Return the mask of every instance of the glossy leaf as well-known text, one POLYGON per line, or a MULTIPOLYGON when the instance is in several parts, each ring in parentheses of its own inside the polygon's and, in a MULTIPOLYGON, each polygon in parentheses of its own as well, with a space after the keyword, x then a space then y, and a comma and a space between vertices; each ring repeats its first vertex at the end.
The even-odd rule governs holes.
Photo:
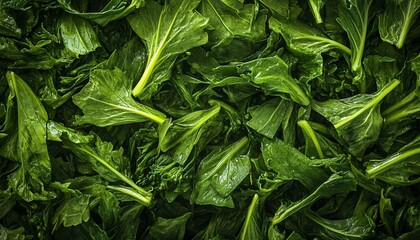
POLYGON ((194 11, 199 1, 195 0, 190 1, 182 0, 176 0, 171 2, 163 7, 152 1, 148 1, 145 7, 141 8, 138 13, 127 18, 131 26, 136 33, 145 43, 148 53, 148 58, 146 67, 141 78, 133 90, 133 95, 145 99, 149 99, 152 93, 156 91, 160 83, 169 79, 171 68, 177 56, 187 51, 188 49, 202 45, 207 42, 207 33, 203 31, 207 23, 207 20, 194 11), (189 28, 185 28, 186 24, 189 28))
POLYGON ((45 189, 51 179, 51 165, 46 142, 46 125, 48 118, 47 113, 42 104, 25 81, 18 76, 13 72, 7 72, 7 80, 11 91, 12 97, 16 102, 16 117, 15 126, 13 130, 7 138, 5 143, 0 146, 0 155, 5 158, 15 161, 18 165, 17 169, 8 175, 8 191, 17 195, 26 201, 41 200, 45 200, 53 198, 55 194, 45 189))
POLYGON ((341 173, 335 173, 330 176, 328 180, 323 183, 308 196, 298 201, 289 204, 281 205, 278 209, 275 215, 272 220, 273 224, 277 224, 281 222, 293 214, 297 212, 302 209, 310 207, 315 201, 321 198, 331 197, 333 195, 339 193, 344 193, 356 190, 356 182, 354 177, 352 173, 348 172, 341 173))
POLYGON ((91 124, 103 127, 104 126, 126 124, 151 120, 158 123, 163 123, 165 119, 164 115, 156 110, 135 101, 131 95, 131 83, 125 74, 117 68, 113 70, 104 70, 98 69, 91 72, 89 83, 77 94, 73 96, 73 100, 76 105, 83 110, 85 115, 76 120, 76 124, 91 124))
POLYGON ((98 39, 94 30, 90 23, 88 21, 78 17, 67 14, 64 14, 59 21, 59 29, 64 46, 77 57, 80 55, 85 55, 93 51, 100 46, 98 39))
POLYGON ((249 79, 254 84, 263 89, 266 94, 278 95, 285 92, 293 101, 306 106, 311 102, 307 95, 295 79, 290 76, 288 66, 281 58, 276 56, 274 57, 270 57, 258 59, 243 63, 239 65, 238 71, 241 76, 247 80, 249 79))
POLYGON ((420 1, 416 0, 406 0, 400 1, 392 0, 386 2, 386 8, 384 12, 379 17, 379 32, 382 40, 393 44, 399 48, 402 48, 411 27, 414 23, 420 10, 420 1))
POLYGON ((245 155, 240 155, 246 148, 248 141, 247 137, 242 139, 234 143, 223 149, 214 151, 212 152, 203 159, 198 167, 197 174, 197 180, 194 190, 196 194, 195 203, 203 205, 208 204, 219 206, 234 207, 233 199, 230 195, 235 189, 249 173, 251 166, 249 157, 245 155))
POLYGON ((380 102, 400 83, 397 79, 388 84, 380 91, 374 94, 360 94, 349 98, 337 100, 330 100, 323 102, 314 102, 313 109, 329 120, 333 125, 338 134, 339 141, 346 147, 347 147, 349 152, 358 157, 362 156, 366 150, 377 141, 383 121, 380 111, 380 102))
POLYGON ((58 0, 58 2, 63 9, 73 15, 79 16, 95 22, 101 25, 105 25, 112 21, 114 21, 125 17, 135 10, 143 6, 144 4, 144 0, 134 0, 130 1, 122 0, 111 0, 102 8, 99 7, 102 5, 98 3, 81 3, 77 1, 69 0, 58 0), (100 8, 96 10, 98 11, 87 11, 88 7, 90 9, 100 8))

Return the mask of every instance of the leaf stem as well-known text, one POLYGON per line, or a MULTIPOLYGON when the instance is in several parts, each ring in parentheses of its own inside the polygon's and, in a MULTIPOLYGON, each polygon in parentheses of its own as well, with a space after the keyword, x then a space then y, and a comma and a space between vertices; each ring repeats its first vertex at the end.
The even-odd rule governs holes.
POLYGON ((323 155, 322 149, 319 142, 317 137, 314 131, 307 121, 305 120, 300 120, 302 121, 298 121, 298 124, 302 129, 311 139, 313 143, 314 144, 319 157, 322 159, 324 158, 324 153, 323 155))
POLYGON ((385 116, 389 115, 392 113, 397 110, 399 110, 404 106, 408 104, 410 102, 417 97, 415 91, 413 91, 403 99, 395 104, 391 106, 382 113, 384 117, 385 116))
POLYGON ((379 164, 370 169, 366 170, 366 177, 369 179, 373 178, 378 175, 386 171, 390 167, 395 164, 397 164, 406 159, 412 156, 420 154, 420 148, 416 148, 403 153, 397 153, 387 159, 379 164))
POLYGON ((343 126, 352 120, 357 117, 365 111, 371 108, 371 107, 375 107, 382 99, 386 97, 386 95, 390 93, 395 87, 399 85, 400 81, 394 79, 392 82, 387 85, 380 91, 378 96, 373 100, 367 104, 362 108, 354 114, 346 118, 334 125, 335 128, 337 129, 343 126))
POLYGON ((323 23, 323 20, 321 16, 319 10, 317 5, 316 7, 316 3, 312 0, 309 0, 309 3, 310 9, 315 20, 317 24, 319 24, 323 23))
POLYGON ((142 200, 142 203, 147 206, 150 205, 152 199, 152 195, 148 192, 136 184, 130 179, 118 171, 108 163, 104 160, 93 153, 92 152, 78 146, 79 149, 92 157, 99 162, 109 170, 117 176, 123 181, 132 187, 137 190, 138 193, 143 196, 138 200, 142 200))
POLYGON ((244 225, 244 227, 241 232, 240 238, 238 238, 242 240, 247 239, 247 233, 251 220, 252 222, 252 217, 253 213, 258 206, 259 201, 259 197, 258 194, 254 194, 254 196, 250 205, 248 209, 247 215, 243 227, 244 225))

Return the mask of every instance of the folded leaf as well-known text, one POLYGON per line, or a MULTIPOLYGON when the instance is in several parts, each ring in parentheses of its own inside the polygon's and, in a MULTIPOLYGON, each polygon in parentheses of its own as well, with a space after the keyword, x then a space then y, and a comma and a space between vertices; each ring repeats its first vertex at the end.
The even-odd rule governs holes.
POLYGON ((266 165, 269 170, 272 170, 278 174, 277 178, 285 181, 292 180, 298 181, 305 187, 310 190, 313 190, 328 178, 328 176, 323 169, 311 166, 311 160, 292 146, 283 142, 281 139, 275 139, 271 140, 265 137, 262 142, 261 149, 263 158, 266 165))
POLYGON ((250 127, 259 133, 269 138, 273 138, 283 121, 283 119, 286 114, 289 107, 294 105, 292 102, 284 99, 279 98, 275 98, 270 100, 255 108, 249 110, 252 117, 252 119, 246 123, 250 127))
POLYGON ((242 138, 242 139, 234 143, 223 149, 213 151, 202 160, 197 171, 197 181, 194 190, 196 194, 195 203, 203 205, 211 204, 212 205, 219 206, 234 207, 233 199, 230 195, 248 174, 251 168, 250 158, 247 155, 238 155, 245 150, 248 143, 248 138, 242 138))
POLYGON ((345 238, 366 238, 374 236, 374 230, 376 226, 374 221, 369 216, 365 215, 355 216, 345 219, 334 220, 326 219, 311 211, 309 211, 304 214, 313 221, 323 227, 327 230, 332 232, 345 238))
POLYGON ((278 56, 270 57, 258 59, 243 63, 238 65, 238 71, 241 76, 247 80, 249 79, 254 84, 263 89, 266 94, 278 95, 282 93, 289 95, 292 100, 302 105, 309 106, 310 101, 307 95, 295 79, 293 79, 289 73, 288 65, 278 56))
POLYGON ((403 147, 397 152, 391 155, 384 159, 380 160, 369 160, 366 170, 366 174, 367 178, 372 179, 380 179, 390 184, 395 185, 412 185, 420 182, 420 178, 418 174, 420 171, 420 163, 418 160, 420 156, 420 136, 411 142, 403 147))
POLYGON ((126 124, 146 121, 151 120, 158 123, 163 123, 165 116, 161 113, 149 107, 139 103, 134 100, 131 95, 131 82, 122 71, 117 68, 113 70, 107 70, 97 69, 92 71, 90 75, 90 80, 80 92, 73 96, 73 102, 83 111, 85 115, 76 120, 76 124, 90 124, 102 127, 105 126, 126 124))
POLYGON ((164 152, 165 152, 171 149, 175 149, 177 157, 177 161, 182 164, 186 161, 192 149, 199 139, 202 133, 202 130, 206 123, 208 121, 219 113, 220 109, 220 105, 216 105, 208 110, 202 110, 193 112, 188 114, 183 117, 173 121, 167 120, 161 125, 160 125, 158 130, 159 134, 159 149, 164 152))
POLYGON ((68 137, 63 135, 61 139, 63 143, 63 146, 73 152, 80 160, 88 162, 97 173, 104 179, 111 182, 123 182, 130 186, 130 188, 119 187, 115 186, 107 186, 113 189, 127 195, 135 199, 146 206, 151 204, 152 196, 151 194, 136 184, 130 177, 130 164, 127 158, 123 154, 123 149, 113 150, 113 146, 111 143, 102 141, 99 137, 96 137, 93 147, 90 143, 80 143, 74 142, 68 137))
POLYGON ((200 0, 175 0, 170 2, 163 7, 159 4, 153 1, 147 1, 146 5, 140 9, 138 13, 130 16, 127 19, 130 25, 136 33, 146 44, 148 53, 148 58, 146 67, 141 78, 133 90, 132 94, 143 99, 149 99, 153 93, 157 90, 159 84, 169 79, 171 73, 171 69, 177 56, 187 51, 188 49, 202 45, 207 42, 207 34, 204 30, 208 21, 199 14, 194 11, 200 0))

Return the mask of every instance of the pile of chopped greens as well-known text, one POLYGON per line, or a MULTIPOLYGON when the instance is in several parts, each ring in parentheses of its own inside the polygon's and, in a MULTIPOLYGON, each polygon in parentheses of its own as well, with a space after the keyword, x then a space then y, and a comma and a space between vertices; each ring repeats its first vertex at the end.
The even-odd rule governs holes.
POLYGON ((0 0, 0 239, 159 239, 270 239, 420 239, 420 0, 109 0, 0 0))

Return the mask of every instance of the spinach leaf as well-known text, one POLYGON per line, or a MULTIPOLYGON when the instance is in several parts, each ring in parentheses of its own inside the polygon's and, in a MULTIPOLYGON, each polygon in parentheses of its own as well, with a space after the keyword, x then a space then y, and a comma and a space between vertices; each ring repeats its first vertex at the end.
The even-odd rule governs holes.
POLYGON ((278 98, 273 98, 275 99, 270 100, 257 107, 253 108, 249 108, 252 119, 246 123, 247 125, 259 133, 269 138, 273 138, 280 126, 283 121, 283 119, 286 114, 288 108, 293 106, 292 102, 287 100, 278 98))
POLYGON ((331 197, 333 195, 339 193, 343 193, 356 190, 356 182, 354 177, 352 173, 348 172, 343 172, 341 173, 334 173, 323 183, 308 196, 296 202, 281 205, 276 212, 276 213, 272 220, 273 224, 277 224, 281 222, 293 214, 302 209, 310 207, 315 201, 321 198, 331 197))
POLYGON ((94 30, 90 23, 86 20, 69 14, 63 14, 58 23, 62 41, 64 45, 68 50, 76 55, 76 57, 87 54, 93 51, 100 46, 98 39, 94 30))
POLYGON ((260 201, 261 201, 258 195, 259 194, 255 194, 250 205, 249 206, 247 216, 243 225, 241 231, 239 239, 243 240, 248 239, 261 239, 263 235, 261 227, 262 224, 262 220, 260 214, 261 208, 260 201))
POLYGON ((266 94, 279 95, 282 93, 286 93, 289 98, 295 102, 305 106, 309 105, 310 101, 307 95, 297 81, 290 76, 288 66, 280 57, 275 56, 273 57, 262 58, 239 64, 238 67, 238 71, 241 77, 261 88, 266 94))
POLYGON ((272 18, 269 20, 270 28, 277 32, 281 34, 285 40, 290 50, 295 53, 303 55, 313 55, 325 52, 334 49, 336 49, 343 53, 347 55, 351 55, 351 50, 347 47, 341 43, 333 40, 326 36, 322 32, 315 28, 306 25, 300 22, 296 21, 280 21, 276 19, 272 18))
POLYGON ((308 3, 311 10, 311 12, 314 18, 316 23, 318 24, 323 23, 322 14, 321 16, 321 11, 324 6, 326 2, 326 0, 308 0, 308 3))
POLYGON ((251 166, 249 157, 245 155, 240 155, 240 153, 245 150, 248 143, 248 138, 242 138, 242 139, 230 145, 223 149, 213 151, 203 159, 198 167, 197 174, 197 181, 194 190, 196 196, 194 200, 196 204, 210 204, 218 206, 234 207, 233 199, 230 195, 249 173, 251 166))
POLYGON ((370 160, 366 169, 366 174, 368 178, 377 178, 394 185, 409 185, 417 183, 420 181, 418 174, 419 170, 419 164, 417 160, 420 153, 420 137, 418 137, 403 147, 397 152, 393 154, 382 160, 370 160))
POLYGON ((171 149, 175 149, 175 157, 179 163, 183 164, 185 162, 192 150, 192 149, 197 142, 201 136, 204 128, 207 122, 218 114, 220 110, 220 106, 216 104, 216 105, 211 108, 207 110, 201 110, 190 113, 181 118, 172 121, 169 119, 159 126, 158 132, 159 134, 159 146, 158 146, 161 151, 165 152, 171 149))
POLYGON ((143 0, 134 0, 130 1, 124 0, 112 0, 107 2, 106 5, 101 7, 103 5, 103 1, 98 1, 94 3, 83 2, 70 0, 58 0, 58 2, 65 11, 77 16, 79 16, 95 22, 101 25, 105 25, 112 21, 125 17, 135 10, 141 7, 145 4, 143 0), (88 11, 92 9, 96 9, 96 11, 88 11))
POLYGON ((119 68, 112 70, 107 70, 97 69, 91 72, 89 83, 77 94, 73 96, 73 100, 76 105, 82 109, 85 115, 76 120, 76 124, 85 124, 87 123, 99 126, 104 126, 126 124, 151 120, 160 124, 164 122, 165 116, 156 110, 137 102, 131 97, 130 81, 124 73, 119 68))
POLYGON ((338 11, 338 22, 346 32, 350 43, 351 55, 351 70, 357 74, 353 81, 359 85, 360 90, 362 93, 366 92, 366 88, 365 83, 363 77, 363 72, 362 63, 363 55, 365 48, 366 40, 368 32, 369 23, 372 17, 371 15, 372 11, 372 0, 340 0, 338 11))
POLYGON ((127 195, 135 199, 145 205, 150 205, 152 197, 150 193, 136 184, 130 177, 130 164, 127 159, 123 154, 123 149, 113 150, 113 146, 111 143, 102 141, 99 137, 96 136, 93 143, 87 143, 73 142, 72 139, 67 137, 66 134, 61 139, 64 147, 73 152, 80 160, 85 161, 103 178, 111 182, 123 182, 131 187, 108 186, 112 189, 127 195))
POLYGON ((333 124, 336 131, 340 142, 347 147, 348 151, 357 157, 361 157, 367 149, 375 143, 379 136, 383 121, 380 111, 380 102, 400 83, 397 79, 388 84, 381 90, 374 94, 360 94, 349 98, 337 100, 336 99, 323 102, 314 102, 313 109, 326 118, 333 124))
POLYGON ((55 193, 51 192, 46 189, 51 180, 51 165, 46 142, 46 125, 48 118, 47 113, 42 104, 25 81, 13 72, 7 72, 6 76, 11 92, 10 98, 14 99, 16 105, 15 112, 16 120, 10 133, 6 138, 6 142, 0 146, 0 156, 18 163, 17 169, 8 175, 8 184, 7 191, 20 197, 26 201, 41 200, 47 200, 55 197, 55 193))
POLYGON ((378 16, 379 22, 379 32, 382 39, 383 40, 392 44, 399 48, 402 48, 410 28, 414 23, 420 10, 420 2, 417 0, 407 0, 403 1, 387 1, 385 12, 378 16))
POLYGON ((206 43, 208 38, 207 33, 203 30, 207 23, 206 19, 194 11, 199 2, 196 0, 189 1, 183 0, 176 0, 171 2, 163 7, 157 3, 152 1, 148 1, 145 7, 141 8, 138 13, 127 18, 131 26, 136 33, 145 43, 147 47, 148 55, 147 64, 142 76, 137 84, 134 88, 132 94, 143 99, 149 99, 153 93, 157 90, 159 84, 170 78, 170 71, 177 56, 187 51, 188 49, 202 45, 206 43), (189 28, 183 28, 188 24, 189 28))
POLYGON ((313 190, 320 184, 328 178, 327 174, 322 169, 311 166, 311 160, 299 151, 291 146, 278 139, 271 140, 265 137, 262 142, 261 149, 264 162, 268 169, 272 170, 278 174, 277 177, 284 181, 293 180, 297 180, 307 189, 313 190))

